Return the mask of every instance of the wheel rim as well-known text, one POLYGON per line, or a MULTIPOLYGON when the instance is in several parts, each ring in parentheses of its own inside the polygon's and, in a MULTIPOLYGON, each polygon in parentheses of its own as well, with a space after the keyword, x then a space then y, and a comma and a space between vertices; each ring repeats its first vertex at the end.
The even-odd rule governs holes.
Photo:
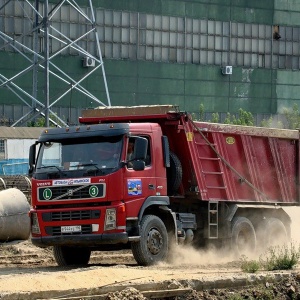
POLYGON ((155 255, 159 253, 162 247, 163 243, 163 239, 161 234, 156 228, 152 228, 149 232, 147 240, 147 245, 149 250, 151 254, 155 255))
POLYGON ((268 236, 268 246, 271 247, 277 247, 287 243, 288 240, 286 232, 281 228, 277 228, 277 230, 274 229, 270 231, 269 235, 268 236))
POLYGON ((253 245, 253 241, 251 237, 251 235, 249 231, 243 230, 245 231, 241 231, 238 235, 237 242, 237 246, 240 252, 242 253, 246 251, 249 251, 253 245))

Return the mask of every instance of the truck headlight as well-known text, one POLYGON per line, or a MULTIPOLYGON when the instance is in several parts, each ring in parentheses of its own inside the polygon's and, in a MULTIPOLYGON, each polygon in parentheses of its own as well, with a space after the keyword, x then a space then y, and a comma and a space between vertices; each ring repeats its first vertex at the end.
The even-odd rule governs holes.
POLYGON ((41 233, 40 230, 37 214, 38 213, 31 213, 31 232, 34 234, 39 234, 41 233))
POLYGON ((104 230, 111 230, 116 228, 116 210, 115 208, 111 208, 106 210, 105 221, 104 230))

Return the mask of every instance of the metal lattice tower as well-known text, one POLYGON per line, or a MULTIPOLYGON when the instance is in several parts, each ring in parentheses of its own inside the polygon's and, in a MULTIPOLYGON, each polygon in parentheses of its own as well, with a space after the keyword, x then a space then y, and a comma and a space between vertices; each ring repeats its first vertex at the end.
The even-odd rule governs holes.
POLYGON ((20 5, 19 9, 23 10, 25 28, 31 28, 17 37, 0 31, 0 38, 4 44, 0 49, 10 49, 22 56, 26 62, 26 67, 12 76, 8 77, 0 73, 0 88, 5 87, 11 91, 13 95, 19 99, 26 105, 30 107, 30 111, 15 122, 12 126, 21 125, 41 115, 45 117, 46 121, 46 126, 49 126, 49 121, 57 125, 67 125, 65 121, 53 112, 53 107, 64 97, 74 91, 81 93, 85 97, 87 97, 101 106, 111 106, 102 56, 92 0, 87 1, 88 7, 82 8, 74 0, 62 0, 57 3, 49 5, 48 0, 41 1, 35 0, 34 4, 28 1, 8 0, 0 0, 0 12, 6 7, 10 5, 20 5), (78 13, 78 18, 84 19, 86 30, 77 36, 72 35, 72 38, 62 31, 57 22, 52 22, 56 15, 60 13, 63 6, 69 5, 73 15, 78 13), (78 78, 78 73, 76 78, 68 73, 68 70, 63 68, 53 61, 56 57, 67 52, 71 51, 73 55, 78 55, 92 66, 88 71, 78 78), (83 86, 83 82, 90 76, 95 75, 97 71, 102 73, 106 93, 107 103, 105 103, 100 100, 83 86), (21 87, 20 83, 24 77, 30 73, 32 76, 32 92, 21 87), (88 38, 94 40, 95 51, 89 51, 83 47, 84 43, 82 41, 88 38), (61 88, 59 93, 56 92, 51 95, 50 83, 52 79, 59 83, 61 88), (56 42, 56 47, 55 52, 49 50, 49 39, 56 42), (26 42, 26 36, 31 36, 33 41, 30 46, 26 42), (44 75, 41 84, 38 79, 41 73, 44 75), (38 96, 38 91, 43 90, 42 96, 38 96), (56 120, 50 116, 55 115, 56 120))

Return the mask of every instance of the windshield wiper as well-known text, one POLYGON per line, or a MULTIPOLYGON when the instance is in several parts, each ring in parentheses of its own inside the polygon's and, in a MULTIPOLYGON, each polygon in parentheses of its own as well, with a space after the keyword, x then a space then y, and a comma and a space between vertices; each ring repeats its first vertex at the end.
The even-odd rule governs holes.
POLYGON ((93 172, 97 172, 97 173, 99 172, 100 174, 104 174, 103 170, 101 169, 97 166, 99 164, 95 163, 89 163, 80 165, 80 166, 87 167, 85 166, 89 167, 89 166, 97 168, 95 169, 97 170, 89 169, 87 171, 88 174, 93 172))
POLYGON ((36 168, 39 169, 54 168, 56 168, 59 172, 60 173, 63 175, 65 175, 65 174, 60 168, 55 165, 48 165, 50 166, 41 165, 43 166, 36 168))
POLYGON ((98 169, 100 168, 98 168, 96 163, 87 163, 85 164, 79 164, 79 166, 85 166, 83 167, 88 166, 93 166, 97 168, 98 169))

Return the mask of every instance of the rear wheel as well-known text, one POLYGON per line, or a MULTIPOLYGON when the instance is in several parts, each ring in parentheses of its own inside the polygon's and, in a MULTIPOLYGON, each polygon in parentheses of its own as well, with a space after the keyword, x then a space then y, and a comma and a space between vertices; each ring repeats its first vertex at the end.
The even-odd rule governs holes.
POLYGON ((160 218, 156 216, 152 215, 145 215, 142 219, 140 226, 141 236, 140 241, 131 243, 133 256, 139 265, 143 265, 145 266, 154 264, 165 259, 168 253, 168 235, 167 230, 164 224, 160 218))
POLYGON ((266 221, 265 232, 265 242, 268 248, 269 247, 280 246, 289 242, 289 238, 286 228, 282 221, 276 218, 270 218, 266 221))
POLYGON ((235 217, 232 223, 232 231, 231 244, 232 248, 236 254, 241 255, 247 255, 252 254, 256 252, 256 247, 257 243, 255 230, 253 225, 250 220, 244 217, 235 217))
POLYGON ((87 248, 72 247, 62 246, 55 246, 54 245, 53 250, 54 257, 58 265, 58 266, 79 265, 84 265, 88 264, 90 258, 91 252, 91 250, 87 248))

